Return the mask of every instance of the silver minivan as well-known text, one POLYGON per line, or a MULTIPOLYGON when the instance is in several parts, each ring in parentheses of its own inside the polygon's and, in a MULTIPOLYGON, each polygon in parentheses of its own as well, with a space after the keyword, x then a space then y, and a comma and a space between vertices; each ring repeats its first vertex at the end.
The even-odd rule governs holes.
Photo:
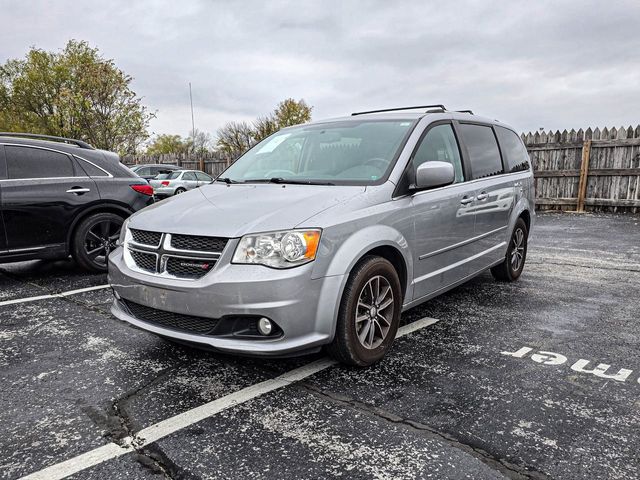
POLYGON ((326 349, 336 360, 365 367, 381 359, 392 345, 403 312, 490 269, 497 280, 514 281, 521 275, 526 257, 528 236, 534 221, 533 174, 526 149, 519 136, 510 126, 465 112, 452 112, 439 105, 358 113, 349 116, 286 128, 257 144, 230 166, 215 182, 149 207, 131 216, 122 230, 120 245, 109 257, 109 280, 116 297, 111 310, 117 318, 171 340, 223 352, 263 356, 285 356, 326 349))

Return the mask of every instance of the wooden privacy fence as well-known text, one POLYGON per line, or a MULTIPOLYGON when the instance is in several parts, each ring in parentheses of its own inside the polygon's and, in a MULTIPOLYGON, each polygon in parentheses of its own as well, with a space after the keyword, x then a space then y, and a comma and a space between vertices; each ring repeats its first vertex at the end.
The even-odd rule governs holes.
POLYGON ((186 154, 141 155, 127 155, 122 158, 122 163, 129 166, 141 164, 167 164, 176 165, 186 169, 193 169, 203 171, 215 177, 217 176, 231 164, 233 160, 217 152, 204 152, 206 153, 186 154))
POLYGON ((530 133, 522 135, 533 164, 536 188, 536 204, 539 209, 584 210, 603 210, 640 212, 640 126, 633 128, 611 128, 563 131, 530 133))

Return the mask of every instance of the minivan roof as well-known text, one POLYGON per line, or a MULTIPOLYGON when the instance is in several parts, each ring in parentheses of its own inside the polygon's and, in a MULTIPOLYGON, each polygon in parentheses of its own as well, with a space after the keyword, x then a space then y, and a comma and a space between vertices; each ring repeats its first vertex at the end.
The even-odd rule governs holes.
POLYGON ((457 120, 463 122, 475 122, 505 127, 511 130, 515 131, 512 127, 498 120, 464 112, 448 111, 427 112, 423 111, 416 112, 408 111, 396 111, 388 112, 362 113, 355 115, 337 117, 310 122, 308 125, 316 125, 325 123, 340 122, 357 122, 365 120, 392 120, 399 121, 403 120, 412 121, 417 121, 425 117, 433 121, 442 120, 457 120))

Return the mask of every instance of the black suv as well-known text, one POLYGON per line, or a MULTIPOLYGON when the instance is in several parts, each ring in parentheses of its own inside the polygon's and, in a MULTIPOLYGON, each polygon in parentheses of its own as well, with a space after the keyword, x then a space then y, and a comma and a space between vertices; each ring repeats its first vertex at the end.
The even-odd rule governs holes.
POLYGON ((115 153, 95 149, 83 141, 39 135, 11 133, 0 133, 0 263, 37 259, 59 259, 72 255, 79 265, 90 270, 105 271, 107 256, 118 240, 120 230, 125 218, 153 202, 153 191, 149 184, 123 165, 115 153))

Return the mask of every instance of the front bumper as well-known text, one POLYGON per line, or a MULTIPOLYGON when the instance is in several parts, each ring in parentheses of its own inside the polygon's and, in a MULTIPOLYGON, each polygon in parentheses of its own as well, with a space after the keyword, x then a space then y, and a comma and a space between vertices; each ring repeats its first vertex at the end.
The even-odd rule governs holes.
POLYGON ((313 349, 330 342, 333 336, 345 275, 311 279, 312 263, 291 269, 279 270, 257 265, 236 265, 229 262, 235 246, 230 244, 214 268, 198 281, 162 278, 133 271, 125 265, 121 247, 109 256, 109 282, 117 295, 123 299, 160 310, 181 314, 218 319, 228 316, 264 316, 272 320, 282 329, 283 333, 279 338, 246 339, 203 335, 168 328, 144 321, 131 315, 116 299, 111 310, 114 316, 144 330, 181 341, 199 343, 217 350, 233 353, 264 356, 280 356, 313 349))

